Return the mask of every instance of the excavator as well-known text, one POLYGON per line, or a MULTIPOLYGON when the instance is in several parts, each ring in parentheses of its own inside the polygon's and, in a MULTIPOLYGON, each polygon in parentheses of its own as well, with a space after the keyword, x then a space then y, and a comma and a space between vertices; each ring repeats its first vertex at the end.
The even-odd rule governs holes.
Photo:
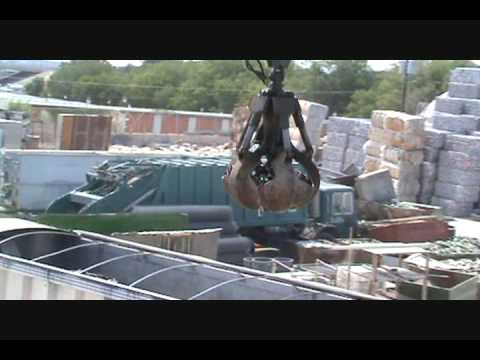
POLYGON ((312 158, 313 150, 305 125, 298 99, 293 92, 285 91, 283 82, 291 60, 266 60, 271 73, 267 75, 261 60, 256 60, 259 68, 255 69, 250 60, 246 60, 246 68, 251 71, 268 87, 260 92, 253 100, 250 106, 250 115, 235 149, 231 162, 227 168, 223 178, 226 191, 242 205, 246 208, 262 211, 279 212, 284 212, 290 209, 299 209, 307 205, 314 197, 319 190, 320 182, 320 174, 312 158), (304 146, 302 151, 293 145, 290 136, 290 121, 291 117, 298 129, 304 146), (300 165, 294 167, 294 161, 300 165))

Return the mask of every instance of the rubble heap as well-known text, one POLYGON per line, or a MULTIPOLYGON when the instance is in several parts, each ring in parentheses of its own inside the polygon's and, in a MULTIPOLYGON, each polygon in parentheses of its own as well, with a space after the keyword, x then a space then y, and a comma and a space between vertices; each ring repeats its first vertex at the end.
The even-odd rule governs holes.
POLYGON ((372 113, 371 126, 369 133, 369 140, 364 146, 364 151, 366 154, 364 165, 365 172, 371 172, 382 169, 388 169, 392 177, 397 198, 401 201, 416 202, 421 189, 421 185, 420 181, 421 177, 422 165, 424 159, 425 133, 424 125, 425 121, 422 117, 414 116, 394 111, 387 111, 379 110, 372 113))
POLYGON ((425 166, 422 172, 422 192, 419 198, 420 202, 441 206, 445 214, 451 216, 466 216, 470 215, 479 199, 480 191, 480 137, 478 131, 480 127, 480 68, 458 68, 453 71, 450 79, 448 95, 437 97, 435 103, 435 110, 431 119, 432 128, 426 130, 425 166))
POLYGON ((361 169, 364 164, 365 155, 363 151, 364 144, 368 141, 368 137, 370 125, 370 119, 340 117, 330 117, 328 121, 327 140, 327 145, 323 148, 322 157, 322 167, 338 172, 341 172, 350 165, 353 164, 361 169))
POLYGON ((109 152, 116 153, 131 153, 146 154, 159 155, 190 156, 205 156, 209 157, 224 156, 231 156, 231 144, 228 143, 220 146, 200 146, 195 144, 185 143, 169 145, 156 145, 149 147, 145 147, 114 145, 110 146, 109 152))

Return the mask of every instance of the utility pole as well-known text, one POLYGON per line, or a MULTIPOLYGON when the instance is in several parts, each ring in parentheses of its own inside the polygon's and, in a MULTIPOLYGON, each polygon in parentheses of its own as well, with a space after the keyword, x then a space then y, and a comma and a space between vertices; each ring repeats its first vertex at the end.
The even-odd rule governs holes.
POLYGON ((406 99, 407 93, 408 81, 409 69, 408 71, 409 64, 409 60, 405 60, 404 67, 404 76, 403 83, 402 102, 402 111, 405 112, 406 110, 406 99))

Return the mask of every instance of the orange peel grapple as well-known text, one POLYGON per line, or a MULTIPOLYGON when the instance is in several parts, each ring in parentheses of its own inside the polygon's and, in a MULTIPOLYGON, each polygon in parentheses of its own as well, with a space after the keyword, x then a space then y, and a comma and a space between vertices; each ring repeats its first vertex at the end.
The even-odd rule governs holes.
POLYGON ((312 160, 313 150, 310 140, 306 131, 299 101, 292 92, 283 91, 283 79, 290 60, 272 60, 267 63, 274 69, 268 78, 265 74, 259 60, 260 71, 255 71, 247 60, 247 67, 257 75, 264 82, 270 81, 269 87, 261 92, 252 102, 250 116, 234 152, 232 161, 227 169, 223 178, 226 190, 243 206, 250 209, 260 209, 273 212, 282 212, 286 210, 305 207, 317 193, 320 183, 320 175, 317 167, 312 160), (299 130, 304 147, 303 151, 298 150, 291 142, 289 130, 291 117, 299 130), (294 160, 301 166, 294 167, 294 160))

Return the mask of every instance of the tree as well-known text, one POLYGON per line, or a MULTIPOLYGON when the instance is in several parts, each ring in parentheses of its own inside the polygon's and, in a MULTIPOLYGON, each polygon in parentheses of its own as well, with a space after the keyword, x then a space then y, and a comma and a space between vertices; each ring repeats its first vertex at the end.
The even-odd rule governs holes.
POLYGON ((310 72, 310 76, 305 76, 307 90, 305 96, 309 100, 321 103, 329 106, 331 113, 344 114, 352 96, 356 91, 370 88, 374 82, 375 78, 374 72, 368 65, 367 60, 327 60, 325 61, 316 61, 311 65, 310 72))
POLYGON ((45 84, 45 82, 43 78, 37 77, 34 79, 25 86, 25 90, 28 95, 37 96, 42 96, 44 92, 45 84))
MULTIPOLYGON (((399 66, 396 66, 390 71, 382 73, 371 88, 357 91, 353 95, 350 103, 347 108, 347 116, 370 117, 372 111, 378 109, 403 111, 401 107, 404 78, 399 66)), ((433 60, 425 63, 414 77, 408 81, 406 104, 406 113, 415 114, 417 106, 419 102, 431 102, 436 97, 447 91, 451 72, 454 68, 464 66, 474 66, 473 62, 466 60, 433 60)))
MULTIPOLYGON (((48 92, 52 97, 61 98, 65 98, 84 101, 82 98, 74 96, 73 90, 76 83, 78 83, 82 77, 89 76, 91 80, 103 73, 109 73, 113 71, 113 66, 105 60, 74 60, 74 61, 63 63, 60 67, 50 78, 48 82, 48 92)), ((74 94, 78 94, 78 91, 74 94)))

